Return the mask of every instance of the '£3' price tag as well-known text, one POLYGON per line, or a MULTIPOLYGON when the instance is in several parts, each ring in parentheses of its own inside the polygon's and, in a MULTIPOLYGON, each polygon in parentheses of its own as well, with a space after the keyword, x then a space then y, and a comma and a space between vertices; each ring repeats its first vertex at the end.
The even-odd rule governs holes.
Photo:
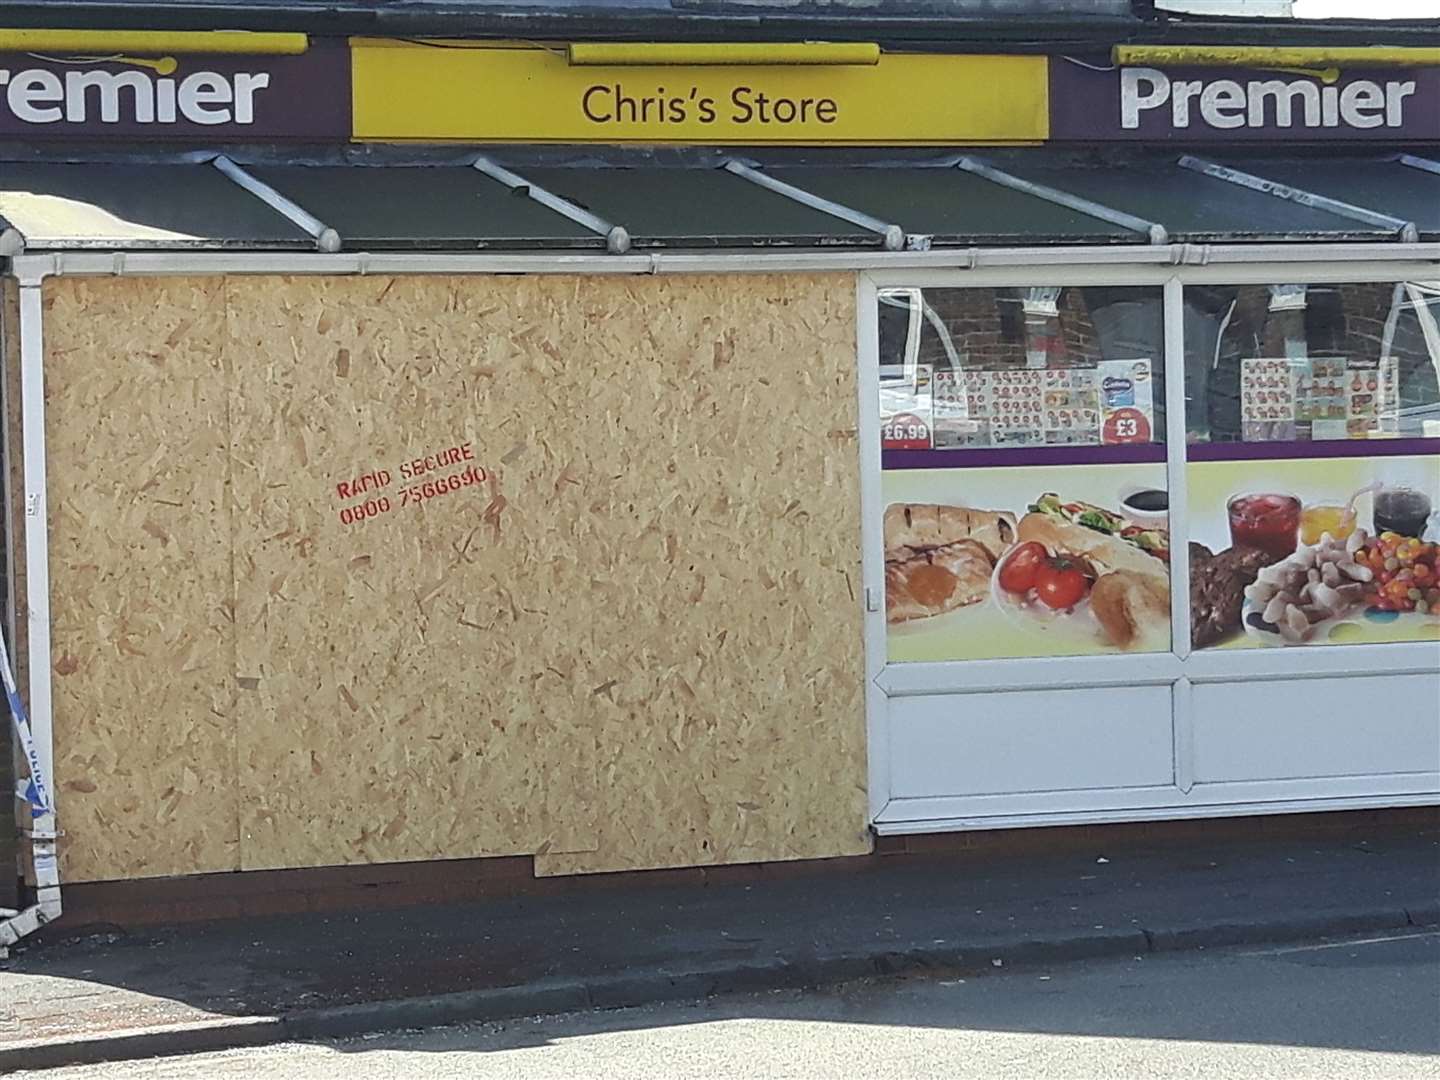
POLYGON ((1136 408, 1125 407, 1115 411, 1106 418, 1102 428, 1102 443, 1109 444, 1147 443, 1151 440, 1151 427, 1148 417, 1136 408))

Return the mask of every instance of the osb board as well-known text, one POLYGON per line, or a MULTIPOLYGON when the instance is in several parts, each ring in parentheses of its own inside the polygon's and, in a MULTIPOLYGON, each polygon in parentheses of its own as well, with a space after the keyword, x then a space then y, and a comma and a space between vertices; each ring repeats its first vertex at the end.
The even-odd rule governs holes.
MULTIPOLYGON (((557 455, 577 453, 597 431, 568 422, 578 395, 545 351, 562 333, 532 328, 538 310, 523 286, 466 280, 322 278, 232 279, 228 284, 235 380, 232 391, 236 516, 237 673, 241 681, 242 866, 254 868, 579 850, 594 845, 595 698, 576 658, 590 651, 588 544, 565 511, 579 499, 558 482, 557 455), (340 515, 368 499, 343 496, 337 486, 383 470, 390 478, 378 492, 390 509, 354 524, 340 515), (414 504, 400 489, 465 473, 470 467, 487 480, 414 504), (473 457, 406 481, 401 464, 459 447, 473 457)), ((584 326, 562 297, 545 312, 551 327, 572 327, 563 347, 578 361, 584 326)))
POLYGON ((86 880, 232 869, 239 865, 230 554, 223 282, 218 279, 59 279, 45 286, 44 302, 56 796, 64 838, 60 846, 62 879, 86 880))
POLYGON ((69 439, 51 443, 52 482, 62 471, 104 526, 87 530, 51 494, 58 568, 85 586, 70 604, 57 719, 70 878, 536 852, 539 873, 825 856, 866 850, 852 279, 839 277, 273 279, 55 282, 48 329, 51 385, 76 401, 61 416, 69 439), (344 527, 337 482, 467 440, 488 482, 344 527), (183 352, 173 324, 187 302, 197 322, 184 336, 227 388, 228 416, 217 417, 197 366, 180 394, 111 375, 112 358, 183 352), (148 444, 166 478, 202 504, 184 520, 130 519, 148 444), (217 612, 220 646, 196 655, 206 694, 167 683, 176 640, 211 642, 217 612), (190 562, 160 565, 146 521, 192 550, 190 562), (131 428, 85 426, 119 402, 131 428), (173 451, 197 427, 202 452, 177 465, 173 451), (187 392, 205 406, 173 418, 165 403, 187 392), (232 475, 229 521, 208 499, 232 475), (195 747, 195 731, 213 720, 227 730, 195 747), (151 818, 168 806, 184 823, 158 830, 151 818), (102 484, 89 462, 108 453, 102 484))
MULTIPOLYGON (((600 701, 598 841, 595 853, 545 855, 535 861, 540 875, 854 854, 866 851, 863 700, 853 278, 838 275, 589 280, 574 288, 587 310, 578 364, 565 344, 555 361, 556 377, 568 369, 577 419, 591 434, 575 454, 556 457, 576 484, 567 505, 596 548, 591 581, 601 601, 588 603, 604 651, 581 658, 600 701)), ((537 303, 568 291, 560 282, 534 284, 537 303)))

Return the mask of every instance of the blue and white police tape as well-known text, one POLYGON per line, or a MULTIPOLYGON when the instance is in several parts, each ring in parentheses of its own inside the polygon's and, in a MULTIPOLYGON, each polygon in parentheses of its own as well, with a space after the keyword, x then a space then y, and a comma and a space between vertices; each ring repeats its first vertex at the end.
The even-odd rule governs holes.
POLYGON ((24 705, 20 698, 11 669, 8 650, 0 636, 0 679, 3 683, 18 743, 29 769, 29 779, 17 782, 17 795, 28 803, 36 816, 49 813, 51 806, 33 736, 24 705))

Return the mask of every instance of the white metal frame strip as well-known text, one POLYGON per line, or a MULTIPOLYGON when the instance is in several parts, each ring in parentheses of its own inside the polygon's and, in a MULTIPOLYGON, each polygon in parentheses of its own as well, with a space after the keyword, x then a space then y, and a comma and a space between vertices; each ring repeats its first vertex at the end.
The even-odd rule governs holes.
POLYGON ((1310 208, 1324 211, 1372 226, 1393 231, 1402 242, 1413 243, 1418 239, 1418 230, 1414 223, 1347 202, 1284 184, 1191 155, 1183 155, 1177 163, 1184 168, 1244 188, 1290 201, 1310 208))
POLYGON ((36 904, 0 921, 0 950, 62 914, 56 845, 58 835, 53 762, 53 718, 45 418, 42 274, 15 267, 19 280, 21 393, 26 571, 29 715, 32 750, 30 759, 46 808, 33 814, 29 833, 37 891, 36 904))
POLYGON ((879 365, 878 292, 872 280, 866 275, 858 275, 856 286, 857 373, 861 534, 861 604, 865 661, 865 694, 867 742, 867 790, 870 821, 876 818, 891 799, 892 786, 886 701, 888 694, 881 682, 887 663, 884 602, 883 513, 881 449, 879 439, 868 436, 879 431, 879 365))
POLYGON ((961 157, 954 163, 956 168, 1004 187, 1146 235, 1151 245, 1162 245, 1168 243, 1168 232, 1163 225, 1051 186, 1028 180, 1003 170, 977 157, 966 155, 961 157))
POLYGON ((1396 160, 1403 165, 1434 174, 1440 175, 1440 161, 1438 161, 1409 154, 1403 154, 1396 160))
MULTIPOLYGON (((1165 376, 1167 488, 1168 492, 1168 528, 1171 536, 1189 536, 1187 471, 1184 328, 1183 284, 1178 276, 1172 276, 1163 283, 1163 353, 1162 364, 1165 376)), ((1177 556, 1173 550, 1170 564, 1171 588, 1172 653, 1183 662, 1191 653, 1190 626, 1190 565, 1187 551, 1177 556)))
POLYGON ((741 253, 654 252, 617 256, 572 253, 524 254, 387 252, 383 253, 213 252, 192 251, 27 253, 13 257, 13 265, 44 274, 351 274, 386 273, 611 274, 829 272, 858 271, 885 275, 879 285, 918 286, 1052 283, 1057 274, 1078 275, 1070 284, 1086 284, 1110 274, 1113 283, 1158 284, 1177 271, 1186 283, 1204 280, 1237 284, 1273 282, 1279 263, 1289 279, 1303 273, 1311 283, 1352 280, 1358 271, 1351 267, 1368 263, 1395 267, 1384 272, 1431 281, 1440 265, 1440 243, 1397 243, 1297 244, 1044 247, 883 252, 877 251, 748 251, 741 253))
MULTIPOLYGON (((883 616, 866 615, 867 703, 881 711, 868 714, 872 823, 879 834, 1174 818, 1435 802, 1436 780, 1433 771, 1356 777, 1198 784, 1193 707, 1196 688, 1205 684, 1426 674, 1440 670, 1440 642, 1337 646, 1310 650, 1190 651, 1189 560, 1178 558, 1172 564, 1172 651, 1154 654, 1065 658, 1063 662, 1041 658, 886 664, 883 616), (1084 688, 1169 686, 1173 783, 1161 787, 991 796, 893 797, 899 779, 889 699, 1084 688)), ((1165 306, 1166 456, 1172 535, 1185 536, 1188 519, 1183 320, 1186 284, 1271 284, 1280 279, 1313 282, 1383 282, 1435 279, 1435 246, 1392 245, 1427 255, 1421 260, 1393 259, 1390 245, 1365 245, 1369 258, 1344 262, 1329 258, 1329 246, 1295 244, 1284 266, 1230 249, 1206 249, 1214 258, 1163 266, 1137 259, 1131 265, 1097 264, 1056 268, 1037 258, 1025 266, 927 270, 908 267, 862 274, 861 303, 872 302, 881 288, 1161 285, 1165 306)), ((878 439, 861 439, 865 598, 883 580, 880 481, 878 439)), ((878 393, 877 342, 861 340, 859 352, 862 405, 878 393)))
POLYGON ((629 251, 631 244, 630 234, 624 226, 614 224, 512 171, 482 155, 472 161, 472 167, 514 191, 522 191, 533 201, 597 234, 606 238, 607 250, 612 254, 623 254, 629 251))
POLYGON ((213 166, 230 180, 305 231, 314 239, 319 250, 328 253, 338 252, 343 244, 338 232, 276 189, 248 172, 222 153, 212 160, 213 166))
POLYGON ((905 248, 906 234, 902 227, 778 179, 751 165, 733 158, 725 161, 721 167, 726 171, 749 182, 807 207, 840 219, 881 236, 885 250, 895 252, 905 248))

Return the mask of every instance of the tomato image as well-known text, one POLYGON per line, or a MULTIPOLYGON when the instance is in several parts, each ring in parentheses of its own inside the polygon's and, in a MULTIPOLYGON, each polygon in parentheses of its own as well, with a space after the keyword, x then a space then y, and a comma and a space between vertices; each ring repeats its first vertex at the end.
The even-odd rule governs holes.
POLYGON ((1000 571, 999 585, 1008 592, 1017 595, 1023 595, 1036 585, 1037 574, 1043 564, 1048 558, 1048 552, 1042 543, 1031 541, 1017 546, 1006 559, 1000 571))
POLYGON ((1062 556, 1045 560, 1036 570, 1034 586, 1038 599, 1053 610, 1067 609, 1072 607, 1085 597, 1089 584, 1081 566, 1077 561, 1062 556))

